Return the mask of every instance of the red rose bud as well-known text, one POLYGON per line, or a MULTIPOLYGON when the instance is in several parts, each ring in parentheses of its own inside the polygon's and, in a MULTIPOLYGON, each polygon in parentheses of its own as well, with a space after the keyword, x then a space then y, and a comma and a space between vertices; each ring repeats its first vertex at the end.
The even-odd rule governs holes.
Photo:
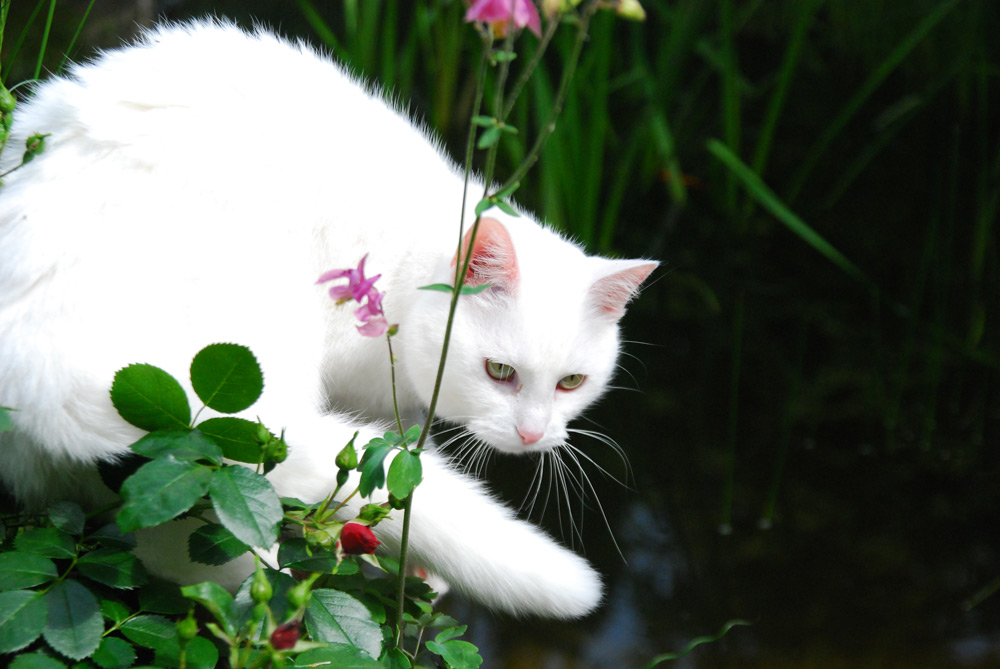
POLYGON ((277 650, 287 650, 293 648, 301 635, 301 622, 297 620, 293 620, 277 627, 272 634, 270 638, 271 646, 277 650))
POLYGON ((340 540, 343 551, 348 554, 372 554, 381 542, 377 539, 371 529, 367 526, 356 523, 346 523, 341 531, 340 540))

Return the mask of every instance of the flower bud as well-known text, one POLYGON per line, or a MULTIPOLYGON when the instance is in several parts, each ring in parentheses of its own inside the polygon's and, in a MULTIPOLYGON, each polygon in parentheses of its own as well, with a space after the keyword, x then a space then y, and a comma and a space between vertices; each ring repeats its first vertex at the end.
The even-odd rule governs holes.
POLYGON ((181 640, 188 641, 198 635, 198 624, 195 619, 193 610, 191 610, 186 618, 177 621, 176 625, 177 633, 181 640))
POLYGON ((311 597, 311 589, 315 579, 307 579, 298 583, 288 591, 287 598, 290 604, 297 609, 305 607, 308 604, 311 597))
POLYGON ((358 515, 358 519, 365 521, 371 526, 385 518, 389 513, 390 510, 379 504, 367 504, 363 506, 358 515))
POLYGON ((0 115, 12 112, 16 106, 16 98, 0 83, 0 115))
POLYGON ((381 542, 377 539, 371 529, 367 526, 352 522, 345 525, 341 531, 340 542, 344 553, 353 555, 362 554, 372 554, 381 542))
POLYGON ((637 21, 644 21, 646 17, 646 12, 638 0, 620 0, 616 9, 616 13, 624 19, 637 21))
POLYGON ((266 576, 264 570, 258 567, 257 571, 254 573, 254 577, 251 586, 251 597, 254 602, 259 603, 265 603, 269 601, 273 595, 273 588, 266 576))
POLYGON ((336 457, 336 464, 339 469, 344 470, 352 470, 358 466, 358 458, 354 443, 357 433, 356 433, 336 457))
POLYGON ((287 458, 288 452, 288 447, 285 441, 280 438, 273 438, 265 446, 265 455, 266 459, 272 462, 277 463, 283 462, 287 458))
POLYGON ((276 650, 287 650, 293 648, 301 636, 301 622, 297 620, 292 620, 277 627, 271 635, 270 640, 271 646, 276 650))
POLYGON ((325 548, 329 548, 333 546, 334 540, 327 530, 310 527, 305 527, 303 532, 305 541, 309 546, 325 548))
POLYGON ((350 475, 350 471, 346 469, 339 469, 337 473, 336 478, 338 488, 342 487, 346 484, 348 480, 350 475))

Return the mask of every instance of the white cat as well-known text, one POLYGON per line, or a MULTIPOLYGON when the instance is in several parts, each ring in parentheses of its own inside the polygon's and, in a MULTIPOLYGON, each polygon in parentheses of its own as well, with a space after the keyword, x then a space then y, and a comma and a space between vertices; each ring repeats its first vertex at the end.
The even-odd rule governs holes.
MULTIPOLYGON (((452 280, 463 181, 437 145, 378 92, 359 83, 327 58, 262 31, 248 35, 234 26, 206 22, 156 29, 128 48, 110 52, 44 84, 15 112, 14 131, 0 171, 13 167, 25 136, 50 132, 45 153, 8 176, 0 190, 0 405, 13 408, 14 430, 0 436, 0 481, 27 506, 64 496, 93 503, 110 493, 96 479, 94 463, 124 454, 141 433, 119 418, 108 397, 114 371, 132 362, 149 362, 184 380, 191 357, 209 342, 236 342, 252 348, 266 374, 263 398, 246 413, 276 430, 285 428, 291 456, 269 476, 280 494, 316 502, 334 488, 336 453, 359 428, 359 445, 379 434, 392 409, 386 341, 359 336, 351 307, 337 307, 316 280, 325 270, 353 267, 366 253, 368 275, 381 274, 385 314, 400 329, 395 339, 400 407, 414 421, 427 407, 438 362, 449 296, 417 287, 452 280)), ((498 214, 481 225, 469 281, 491 283, 495 288, 460 301, 438 412, 493 448, 515 453, 560 448, 568 438, 567 424, 603 393, 615 368, 619 345, 618 318, 656 262, 592 257, 529 218, 498 214)), ((588 613, 601 601, 601 579, 587 563, 493 499, 480 485, 431 451, 423 457, 425 480, 415 492, 410 554, 459 590, 492 607, 519 614, 574 617, 588 613)), ((246 561, 220 569, 189 564, 177 528, 141 538, 139 553, 152 571, 186 582, 210 577, 232 588, 251 568, 246 561)), ((399 518, 379 524, 378 534, 390 549, 398 548, 399 518)))

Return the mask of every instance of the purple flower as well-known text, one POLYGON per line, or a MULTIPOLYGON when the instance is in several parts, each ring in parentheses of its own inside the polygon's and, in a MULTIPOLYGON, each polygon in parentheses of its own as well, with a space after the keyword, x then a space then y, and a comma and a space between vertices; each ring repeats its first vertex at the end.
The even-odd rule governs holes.
POLYGON ((465 22, 480 22, 490 24, 497 35, 504 36, 511 21, 519 29, 526 26, 537 35, 541 34, 540 18, 534 3, 530 0, 473 0, 465 16, 465 22))
POLYGON ((330 295, 339 305, 354 299, 360 306, 355 311, 355 316, 363 323, 357 327, 360 333, 367 337, 380 337, 388 331, 389 326, 382 309, 383 294, 373 286, 381 274, 369 278, 364 276, 364 265, 367 258, 367 253, 355 269, 335 270, 327 271, 318 278, 317 284, 344 278, 348 279, 348 284, 332 286, 329 290, 330 295))

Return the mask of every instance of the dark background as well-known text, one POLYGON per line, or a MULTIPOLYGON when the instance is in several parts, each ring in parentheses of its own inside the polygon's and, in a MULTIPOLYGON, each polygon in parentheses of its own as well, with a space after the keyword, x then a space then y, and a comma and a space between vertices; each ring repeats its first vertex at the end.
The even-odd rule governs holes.
MULTIPOLYGON (((579 547, 569 516, 582 523, 583 550, 607 577, 609 596, 602 610, 580 623, 507 620, 453 598, 444 605, 469 628, 489 667, 637 667, 737 618, 751 622, 678 662, 685 667, 1000 667, 1000 573, 1000 477, 997 469, 1000 410, 997 207, 1000 202, 1000 4, 987 1, 798 0, 794 2, 646 0, 647 22, 633 25, 603 12, 596 17, 560 125, 517 198, 596 252, 658 258, 663 266, 623 322, 628 342, 617 389, 580 425, 610 434, 627 452, 630 468, 600 442, 581 438, 576 444, 627 487, 586 468, 607 521, 594 502, 550 503, 540 522, 579 547), (706 146, 716 138, 753 169, 785 205, 864 273, 833 262, 781 221, 706 146)), ((398 93, 461 154, 479 41, 457 0, 333 0, 313 3, 174 0, 96 3, 77 41, 72 38, 88 2, 58 2, 43 71, 59 68, 65 50, 84 58, 96 46, 113 46, 156 16, 177 19, 214 13, 250 25, 254 19, 292 35, 332 47, 339 59, 398 93)), ((547 113, 573 34, 565 25, 511 118, 529 142, 547 113)), ((33 76, 46 2, 15 58, 14 49, 36 3, 18 2, 12 6, 1 64, 8 86, 33 76)), ((495 458, 488 475, 515 504, 526 494, 533 469, 525 460, 495 458)), ((501 154, 500 178, 524 150, 513 143, 501 154)), ((518 41, 524 63, 538 41, 528 34, 518 41)), ((280 82, 261 82, 275 99, 286 93, 280 82)))

